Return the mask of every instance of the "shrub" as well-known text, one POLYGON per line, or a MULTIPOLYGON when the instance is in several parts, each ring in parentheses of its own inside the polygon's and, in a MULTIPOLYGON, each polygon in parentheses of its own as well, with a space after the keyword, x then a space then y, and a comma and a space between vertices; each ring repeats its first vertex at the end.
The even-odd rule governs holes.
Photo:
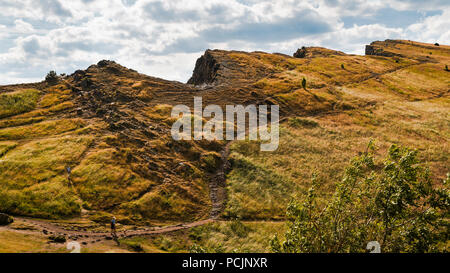
POLYGON ((204 248, 196 244, 193 244, 193 245, 189 247, 189 252, 192 253, 206 253, 208 252, 207 249, 204 248))
POLYGON ((445 71, 449 71, 448 65, 445 65, 445 71))
POLYGON ((306 89, 306 80, 304 77, 302 80, 302 84, 301 82, 303 89, 307 90, 306 89))
POLYGON ((290 222, 288 230, 285 235, 286 240, 281 243, 276 236, 271 242, 272 250, 276 252, 364 252, 369 241, 378 241, 383 252, 429 252, 438 251, 439 244, 448 241, 448 212, 450 208, 450 192, 448 187, 449 177, 443 182, 444 188, 432 188, 428 170, 420 164, 416 151, 394 145, 390 147, 387 157, 382 164, 376 164, 373 155, 373 145, 369 144, 368 151, 353 159, 346 170, 342 181, 337 183, 335 192, 330 201, 324 204, 319 204, 316 191, 318 186, 314 178, 312 185, 303 201, 291 201, 286 212, 290 222))
POLYGON ((56 243, 65 243, 66 241, 66 237, 63 235, 52 235, 48 237, 49 240, 56 243))
POLYGON ((212 172, 216 171, 220 164, 220 157, 217 153, 213 152, 209 152, 211 153, 206 153, 201 156, 201 161, 202 165, 207 171, 212 172))
POLYGON ((144 250, 141 244, 137 242, 127 242, 126 244, 132 251, 139 252, 143 252, 144 250))
POLYGON ((7 225, 11 224, 14 220, 13 217, 3 213, 0 213, 0 226, 3 225, 7 225))
POLYGON ((51 71, 46 75, 45 80, 49 85, 54 85, 58 83, 59 79, 55 71, 51 70, 53 71, 51 71))

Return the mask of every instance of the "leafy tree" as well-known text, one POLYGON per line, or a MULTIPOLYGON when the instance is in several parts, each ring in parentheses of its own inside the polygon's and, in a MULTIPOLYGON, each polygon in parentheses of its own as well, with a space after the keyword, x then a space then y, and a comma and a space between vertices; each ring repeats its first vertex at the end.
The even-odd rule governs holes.
POLYGON ((50 85, 54 85, 58 83, 59 79, 56 72, 52 70, 52 71, 49 72, 46 76, 45 81, 50 85))
POLYGON ((450 196, 449 184, 450 179, 448 174, 440 188, 433 188, 428 170, 419 163, 417 151, 395 145, 391 145, 386 159, 380 164, 376 163, 373 155, 374 147, 371 142, 366 152, 352 159, 341 181, 337 183, 335 192, 330 201, 325 205, 320 203, 316 192, 319 185, 313 176, 311 188, 303 201, 291 201, 286 212, 289 220, 289 227, 285 235, 285 241, 281 243, 277 236, 271 240, 272 251, 279 252, 365 252, 368 241, 378 241, 382 252, 427 252, 440 251, 440 247, 449 240, 450 196))

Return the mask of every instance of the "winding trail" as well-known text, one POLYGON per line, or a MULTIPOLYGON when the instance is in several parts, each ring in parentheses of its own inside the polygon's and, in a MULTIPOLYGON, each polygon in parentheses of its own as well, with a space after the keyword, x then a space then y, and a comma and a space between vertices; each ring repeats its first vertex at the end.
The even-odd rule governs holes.
MULTIPOLYGON (((110 232, 84 231, 76 231, 64 229, 56 224, 34 219, 22 217, 14 217, 18 220, 28 225, 34 226, 35 230, 18 230, 8 227, 3 227, 3 229, 11 230, 15 232, 30 234, 42 233, 48 235, 64 235, 70 240, 75 240, 81 243, 94 243, 103 240, 111 240, 112 238, 110 232)), ((136 236, 156 235, 166 233, 192 228, 214 222, 212 218, 198 221, 163 227, 145 227, 139 230, 134 230, 118 231, 117 234, 118 238, 126 238, 136 236)))
MULTIPOLYGON (((211 209, 209 217, 203 220, 162 227, 139 226, 137 230, 123 230, 117 231, 118 238, 126 238, 136 236, 156 235, 178 231, 204 225, 218 221, 219 217, 225 208, 227 199, 226 186, 226 172, 231 168, 228 159, 230 151, 230 147, 235 140, 227 142, 221 152, 221 164, 214 174, 211 175, 209 184, 211 204, 211 209)), ((19 233, 30 234, 59 235, 65 236, 70 240, 75 240, 84 244, 95 243, 104 240, 112 240, 111 232, 90 231, 85 228, 80 228, 77 230, 70 230, 63 227, 58 223, 52 223, 48 221, 25 217, 15 216, 15 219, 29 226, 32 226, 32 229, 19 229, 8 226, 0 227, 0 230, 7 230, 19 233)), ((365 78, 361 79, 355 82, 360 82, 379 77, 383 75, 392 73, 410 66, 422 64, 423 62, 394 68, 383 73, 375 73, 365 78)), ((289 118, 289 116, 279 119, 280 123, 289 118)), ((331 113, 336 111, 322 112, 322 115, 331 113)), ((446 92, 439 94, 437 97, 443 96, 446 92)), ((85 152, 90 149, 88 147, 85 152)))
MULTIPOLYGON (((226 198, 226 191, 225 187, 226 173, 230 166, 228 160, 230 147, 233 141, 229 141, 224 147, 221 152, 221 163, 219 168, 211 176, 209 185, 211 202, 212 206, 209 218, 197 221, 162 227, 157 227, 141 226, 134 230, 123 230, 117 231, 117 238, 127 238, 135 236, 142 236, 163 234, 191 228, 208 224, 216 221, 225 208, 226 198)), ((0 227, 0 230, 7 230, 20 233, 27 234, 62 235, 66 237, 69 241, 74 240, 85 245, 91 243, 95 243, 104 240, 112 240, 111 232, 89 231, 85 227, 78 230, 70 230, 63 227, 57 223, 52 223, 48 221, 26 217, 14 216, 15 220, 32 227, 28 229, 19 229, 8 226, 0 227)))

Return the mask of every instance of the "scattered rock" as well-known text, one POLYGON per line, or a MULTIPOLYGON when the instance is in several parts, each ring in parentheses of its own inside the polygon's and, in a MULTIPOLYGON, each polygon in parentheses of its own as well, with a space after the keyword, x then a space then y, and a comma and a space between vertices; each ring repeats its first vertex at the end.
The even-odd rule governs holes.
POLYGON ((394 56, 403 57, 399 54, 387 51, 382 48, 372 44, 370 45, 366 45, 365 50, 365 55, 379 56, 390 57, 396 57, 394 56))
POLYGON ((116 63, 114 61, 106 60, 102 60, 98 62, 97 65, 97 66, 102 67, 109 66, 107 65, 112 64, 116 63))
POLYGON ((297 50, 293 55, 293 57, 298 58, 305 58, 306 56, 306 49, 303 45, 303 47, 297 50))
POLYGON ((51 235, 53 236, 49 236, 48 238, 51 242, 60 243, 65 243, 66 241, 66 237, 63 235, 51 235))
POLYGON ((14 219, 12 216, 2 213, 0 213, 0 225, 8 225, 12 223, 13 223, 14 219))

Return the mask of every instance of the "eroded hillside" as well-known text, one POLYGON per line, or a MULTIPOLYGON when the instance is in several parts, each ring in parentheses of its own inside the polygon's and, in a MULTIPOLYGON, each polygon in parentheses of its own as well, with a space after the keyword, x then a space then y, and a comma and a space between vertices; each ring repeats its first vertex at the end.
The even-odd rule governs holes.
POLYGON ((382 152, 392 143, 398 143, 419 149, 431 168, 435 182, 441 180, 449 170, 448 141, 450 134, 449 110, 450 72, 444 68, 450 61, 450 47, 404 41, 373 42, 365 56, 350 55, 322 48, 303 48, 305 52, 294 57, 270 53, 209 50, 197 61, 192 78, 186 84, 149 77, 106 60, 61 78, 57 85, 43 83, 0 86, 0 212, 46 218, 69 218, 84 214, 96 221, 115 213, 122 223, 170 220, 180 221, 206 218, 211 214, 212 204, 209 187, 219 169, 225 163, 221 155, 226 143, 218 141, 173 141, 169 131, 174 120, 170 117, 171 107, 177 104, 193 105, 193 96, 201 96, 205 104, 279 104, 283 121, 279 149, 273 153, 259 152, 258 142, 234 142, 231 148, 232 171, 227 175, 228 200, 223 216, 247 219, 282 219, 289 199, 304 192, 314 171, 319 174, 324 194, 330 191, 350 158, 365 148, 370 139, 375 139, 382 152), (66 165, 72 168, 71 180, 67 180, 66 165))

